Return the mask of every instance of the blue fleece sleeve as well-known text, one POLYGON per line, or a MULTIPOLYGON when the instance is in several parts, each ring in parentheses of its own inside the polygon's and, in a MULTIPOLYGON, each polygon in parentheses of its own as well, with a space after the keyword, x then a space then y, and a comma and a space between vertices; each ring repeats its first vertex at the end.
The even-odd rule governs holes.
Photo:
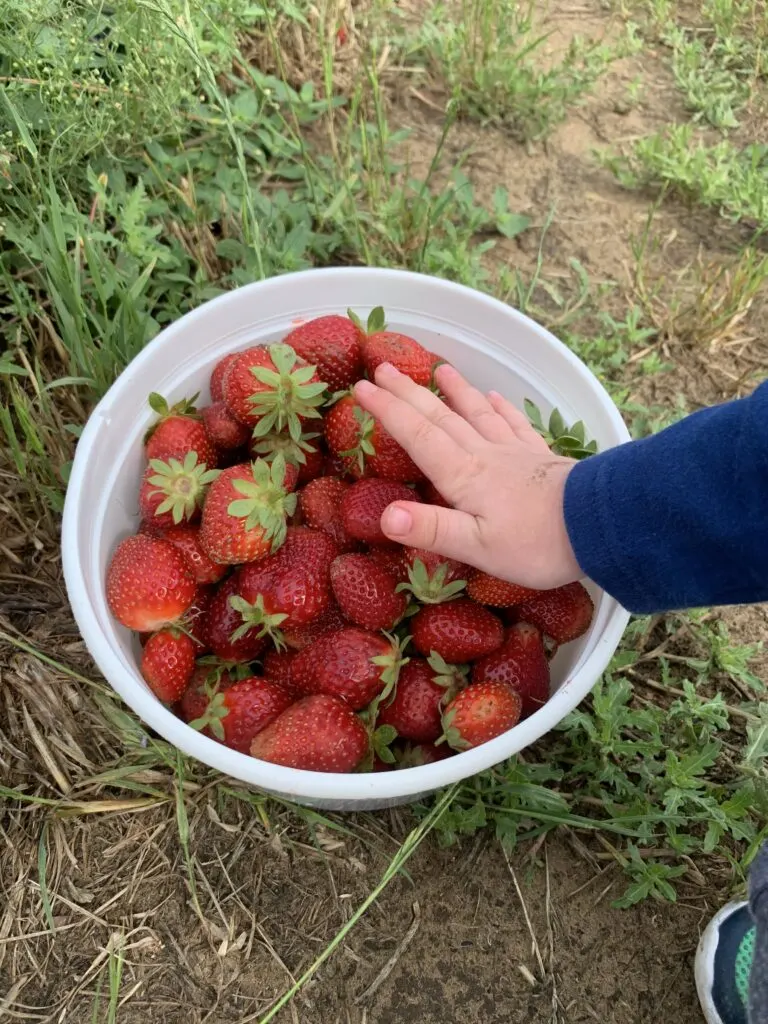
POLYGON ((768 600, 768 385, 766 381, 749 397, 697 412, 654 436, 622 445, 582 461, 569 473, 565 494, 565 519, 574 552, 583 572, 632 612, 647 613, 718 604, 755 603, 768 600))

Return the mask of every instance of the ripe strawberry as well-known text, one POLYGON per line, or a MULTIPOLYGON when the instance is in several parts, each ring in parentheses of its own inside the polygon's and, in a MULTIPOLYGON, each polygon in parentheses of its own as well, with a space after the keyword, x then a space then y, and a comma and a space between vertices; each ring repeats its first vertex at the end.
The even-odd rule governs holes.
POLYGON ((262 659, 262 663, 264 676, 280 684, 287 689, 293 689, 290 677, 292 663, 296 655, 293 651, 282 651, 272 648, 266 652, 262 659))
POLYGON ((196 414, 192 400, 183 400, 170 408, 164 397, 152 392, 149 397, 149 405, 161 418, 145 435, 145 450, 148 460, 156 459, 165 460, 172 458, 183 461, 189 452, 195 452, 197 456, 197 463, 211 469, 218 465, 218 453, 201 420, 196 414))
POLYGON ((251 433, 248 427, 236 419, 223 401, 219 401, 202 409, 201 414, 208 435, 219 450, 228 451, 241 447, 249 441, 251 433))
POLYGON ((208 469, 205 464, 198 464, 196 452, 190 450, 181 462, 171 456, 167 461, 152 458, 144 475, 139 494, 139 511, 142 519, 153 521, 157 526, 168 527, 197 519, 209 486, 219 474, 218 469, 208 469))
POLYGON ((540 632, 536 627, 525 623, 519 623, 509 629, 504 643, 495 651, 476 662, 472 669, 472 683, 493 682, 503 683, 517 692, 522 700, 522 714, 527 717, 548 701, 550 680, 549 664, 540 632))
POLYGON ((382 531, 380 522, 383 511, 394 501, 419 501, 418 495, 404 484, 391 480, 370 477, 356 482, 344 493, 340 507, 341 520, 345 531, 349 536, 369 544, 381 544, 387 542, 387 537, 382 531))
POLYGON ((250 750, 251 755, 262 760, 292 768, 325 772, 344 773, 353 771, 366 755, 369 748, 368 732, 346 702, 326 694, 316 694, 301 699, 290 707, 254 738, 250 750))
POLYGON ((221 580, 227 571, 225 566, 211 560, 200 544, 199 529, 196 525, 181 524, 164 530, 161 535, 166 540, 173 544, 183 554, 186 564, 199 584, 213 584, 221 580))
POLYGON ((437 604, 454 599, 465 587, 468 567, 462 563, 422 549, 408 548, 405 553, 407 568, 407 581, 402 585, 401 589, 412 593, 420 602, 428 604, 437 604))
POLYGON ((382 363, 387 362, 422 386, 429 387, 433 379, 434 368, 441 361, 439 357, 427 350, 414 339, 401 333, 386 331, 380 331, 365 338, 362 346, 363 360, 368 377, 373 379, 376 368, 382 363))
POLYGON ((330 315, 314 319, 295 328, 284 338, 284 344, 291 346, 300 358, 316 366, 318 374, 331 391, 345 390, 362 376, 361 341, 360 331, 347 316, 330 315))
POLYGON ((358 478, 365 476, 373 476, 405 483, 416 482, 422 478, 421 472, 405 451, 373 417, 356 404, 352 395, 345 395, 325 414, 324 427, 326 441, 331 453, 343 458, 346 471, 358 478))
POLYGON ((429 480, 424 480, 418 484, 418 489, 424 502, 430 504, 440 507, 452 508, 450 504, 429 480))
POLYGON ((343 614, 354 623, 369 630, 390 629, 402 618, 407 606, 407 598, 397 591, 396 579, 388 572, 377 565, 363 554, 348 553, 337 557, 331 566, 330 577, 334 595, 343 614))
POLYGON ((467 593, 471 598, 479 603, 501 608, 512 607, 538 594, 540 592, 504 580, 479 570, 472 570, 467 581, 467 593))
POLYGON ((355 710, 365 708, 377 697, 395 685, 401 667, 405 662, 399 650, 385 636, 353 627, 348 627, 334 633, 326 634, 298 653, 291 666, 291 682, 298 692, 331 694, 344 700, 355 710))
POLYGON ((441 713, 443 704, 451 695, 451 691, 464 676, 434 656, 429 661, 419 658, 411 659, 401 670, 392 702, 384 702, 378 714, 377 725, 390 725, 395 728, 399 737, 419 743, 434 743, 442 734, 441 713))
POLYGON ((390 573, 398 584, 408 582, 408 565, 405 554, 405 549, 400 545, 388 545, 382 546, 373 546, 367 552, 368 559, 380 568, 390 573))
POLYGON ((333 601, 324 613, 310 623, 283 630, 283 639, 286 645, 294 651, 299 651, 304 649, 321 637, 347 627, 349 623, 342 614, 337 604, 333 601))
POLYGON ((113 554, 106 576, 106 595, 112 614, 122 625, 139 632, 153 632, 168 624, 176 622, 192 604, 197 592, 197 584, 180 551, 166 540, 140 534, 123 540, 113 554))
POLYGON ((314 480, 307 484, 300 493, 299 500, 304 520, 308 526, 325 532, 334 540, 341 552, 355 550, 358 546, 357 542, 347 534, 342 521, 340 508, 342 499, 351 486, 335 476, 325 476, 314 480))
POLYGON ((228 670, 226 663, 219 662, 215 664, 208 663, 208 659, 201 659, 196 665, 188 685, 177 706, 177 712, 182 719, 188 723, 200 717, 205 711, 212 693, 225 689, 236 681, 236 676, 228 670))
POLYGON ((204 631, 204 623, 215 593, 215 587, 210 585, 200 585, 192 603, 182 618, 181 625, 192 639, 195 645, 196 658, 208 651, 208 643, 204 631))
POLYGON ((247 662, 257 658, 267 645, 267 639, 259 627, 254 627, 236 638, 232 636, 242 624, 242 615, 230 604, 230 598, 238 596, 239 579, 237 572, 219 585, 207 610, 204 614, 199 629, 201 638, 207 647, 220 659, 231 662, 247 662))
POLYGON ((295 441, 288 433, 273 432, 263 436, 253 436, 249 447, 251 455, 255 460, 261 458, 269 463, 273 462, 279 452, 283 454, 286 465, 286 489, 293 491, 302 479, 311 480, 322 468, 323 455, 307 438, 315 438, 317 434, 307 434, 295 441))
POLYGON ((399 767, 403 769, 434 763, 454 755, 454 751, 445 744, 437 746, 433 744, 422 744, 412 745, 408 744, 397 759, 399 767))
POLYGON ((210 381, 210 394, 212 403, 217 403, 222 402, 224 397, 223 388, 223 381, 230 368, 240 354, 239 352, 230 352, 218 361, 211 374, 210 381))
POLYGON ((513 727, 520 720, 521 698, 517 693, 502 683, 496 682, 472 683, 458 694, 446 707, 443 717, 444 734, 449 745, 456 750, 465 750, 489 741, 513 727))
POLYGON ((262 460, 238 465, 222 471, 210 487, 203 510, 200 538, 202 545, 213 560, 225 564, 237 564, 256 560, 279 548, 285 539, 286 518, 295 512, 297 500, 296 495, 287 493, 284 486, 286 467, 283 457, 278 455, 271 466, 262 460))
POLYGON ((575 582, 555 589, 541 592, 521 603, 516 609, 519 620, 531 623, 558 644, 563 644, 582 636, 589 628, 594 612, 594 605, 589 594, 581 583, 575 582))
POLYGON ((504 637, 503 624, 492 612, 468 599, 460 598, 454 601, 435 605, 424 605, 410 622, 414 645, 425 657, 435 650, 447 663, 458 663, 475 660, 490 653, 502 644, 504 637))
POLYGON ((282 343, 268 346, 259 346, 247 349, 233 362, 223 381, 224 400, 232 413, 238 420, 255 428, 255 436, 263 436, 271 432, 288 430, 291 437, 297 442, 301 436, 303 420, 322 417, 317 407, 323 405, 323 396, 326 386, 319 378, 314 367, 299 359, 293 349, 282 343))
POLYGON ((217 739, 225 745, 243 753, 248 753, 254 737, 272 722, 294 702, 294 693, 273 680, 255 676, 251 676, 236 682, 222 690, 211 692, 205 709, 199 717, 189 722, 191 727, 217 739))
POLYGON ((148 640, 143 649, 141 663, 142 675, 152 691, 162 701, 169 704, 175 703, 182 695, 187 687, 195 666, 195 645, 193 640, 182 632, 171 629, 164 629, 153 634, 148 640))

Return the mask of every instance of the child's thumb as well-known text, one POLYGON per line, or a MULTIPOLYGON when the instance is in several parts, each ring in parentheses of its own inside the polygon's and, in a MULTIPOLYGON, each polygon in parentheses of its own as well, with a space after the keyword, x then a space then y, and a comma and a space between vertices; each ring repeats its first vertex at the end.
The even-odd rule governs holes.
POLYGON ((412 502, 397 502, 388 506, 382 515, 381 527, 387 537, 406 546, 426 549, 457 560, 472 563, 480 553, 480 541, 477 522, 474 516, 457 510, 412 502))

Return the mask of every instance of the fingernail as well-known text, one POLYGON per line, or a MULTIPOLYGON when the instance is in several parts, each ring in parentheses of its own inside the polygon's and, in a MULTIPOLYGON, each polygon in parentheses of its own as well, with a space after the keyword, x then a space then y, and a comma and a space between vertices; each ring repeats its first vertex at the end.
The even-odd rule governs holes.
POLYGON ((488 398, 498 400, 503 400, 502 396, 494 390, 488 391, 488 398))
POLYGON ((452 376, 456 377, 459 376, 458 371, 449 363, 442 363, 437 367, 435 372, 440 374, 442 376, 452 376))
POLYGON ((413 524, 412 516, 403 506, 393 505, 386 509, 382 517, 382 526, 386 533, 392 535, 405 535, 409 533, 413 524))
POLYGON ((354 392, 361 397, 373 395, 377 390, 374 384, 367 380, 363 379, 355 383, 354 392))
POLYGON ((380 374, 389 375, 399 375, 399 372, 395 366, 388 362, 384 362, 379 364, 375 371, 376 375, 380 374))

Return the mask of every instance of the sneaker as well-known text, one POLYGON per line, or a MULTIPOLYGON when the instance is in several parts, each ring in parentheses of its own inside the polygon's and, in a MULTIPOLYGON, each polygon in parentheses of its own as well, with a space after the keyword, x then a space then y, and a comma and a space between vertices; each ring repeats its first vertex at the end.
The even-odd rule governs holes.
POLYGON ((747 903, 731 903, 722 909, 709 924, 702 936, 698 946, 695 963, 696 987, 707 1024, 748 1024, 747 1012, 749 979, 754 955, 756 930, 747 903))

